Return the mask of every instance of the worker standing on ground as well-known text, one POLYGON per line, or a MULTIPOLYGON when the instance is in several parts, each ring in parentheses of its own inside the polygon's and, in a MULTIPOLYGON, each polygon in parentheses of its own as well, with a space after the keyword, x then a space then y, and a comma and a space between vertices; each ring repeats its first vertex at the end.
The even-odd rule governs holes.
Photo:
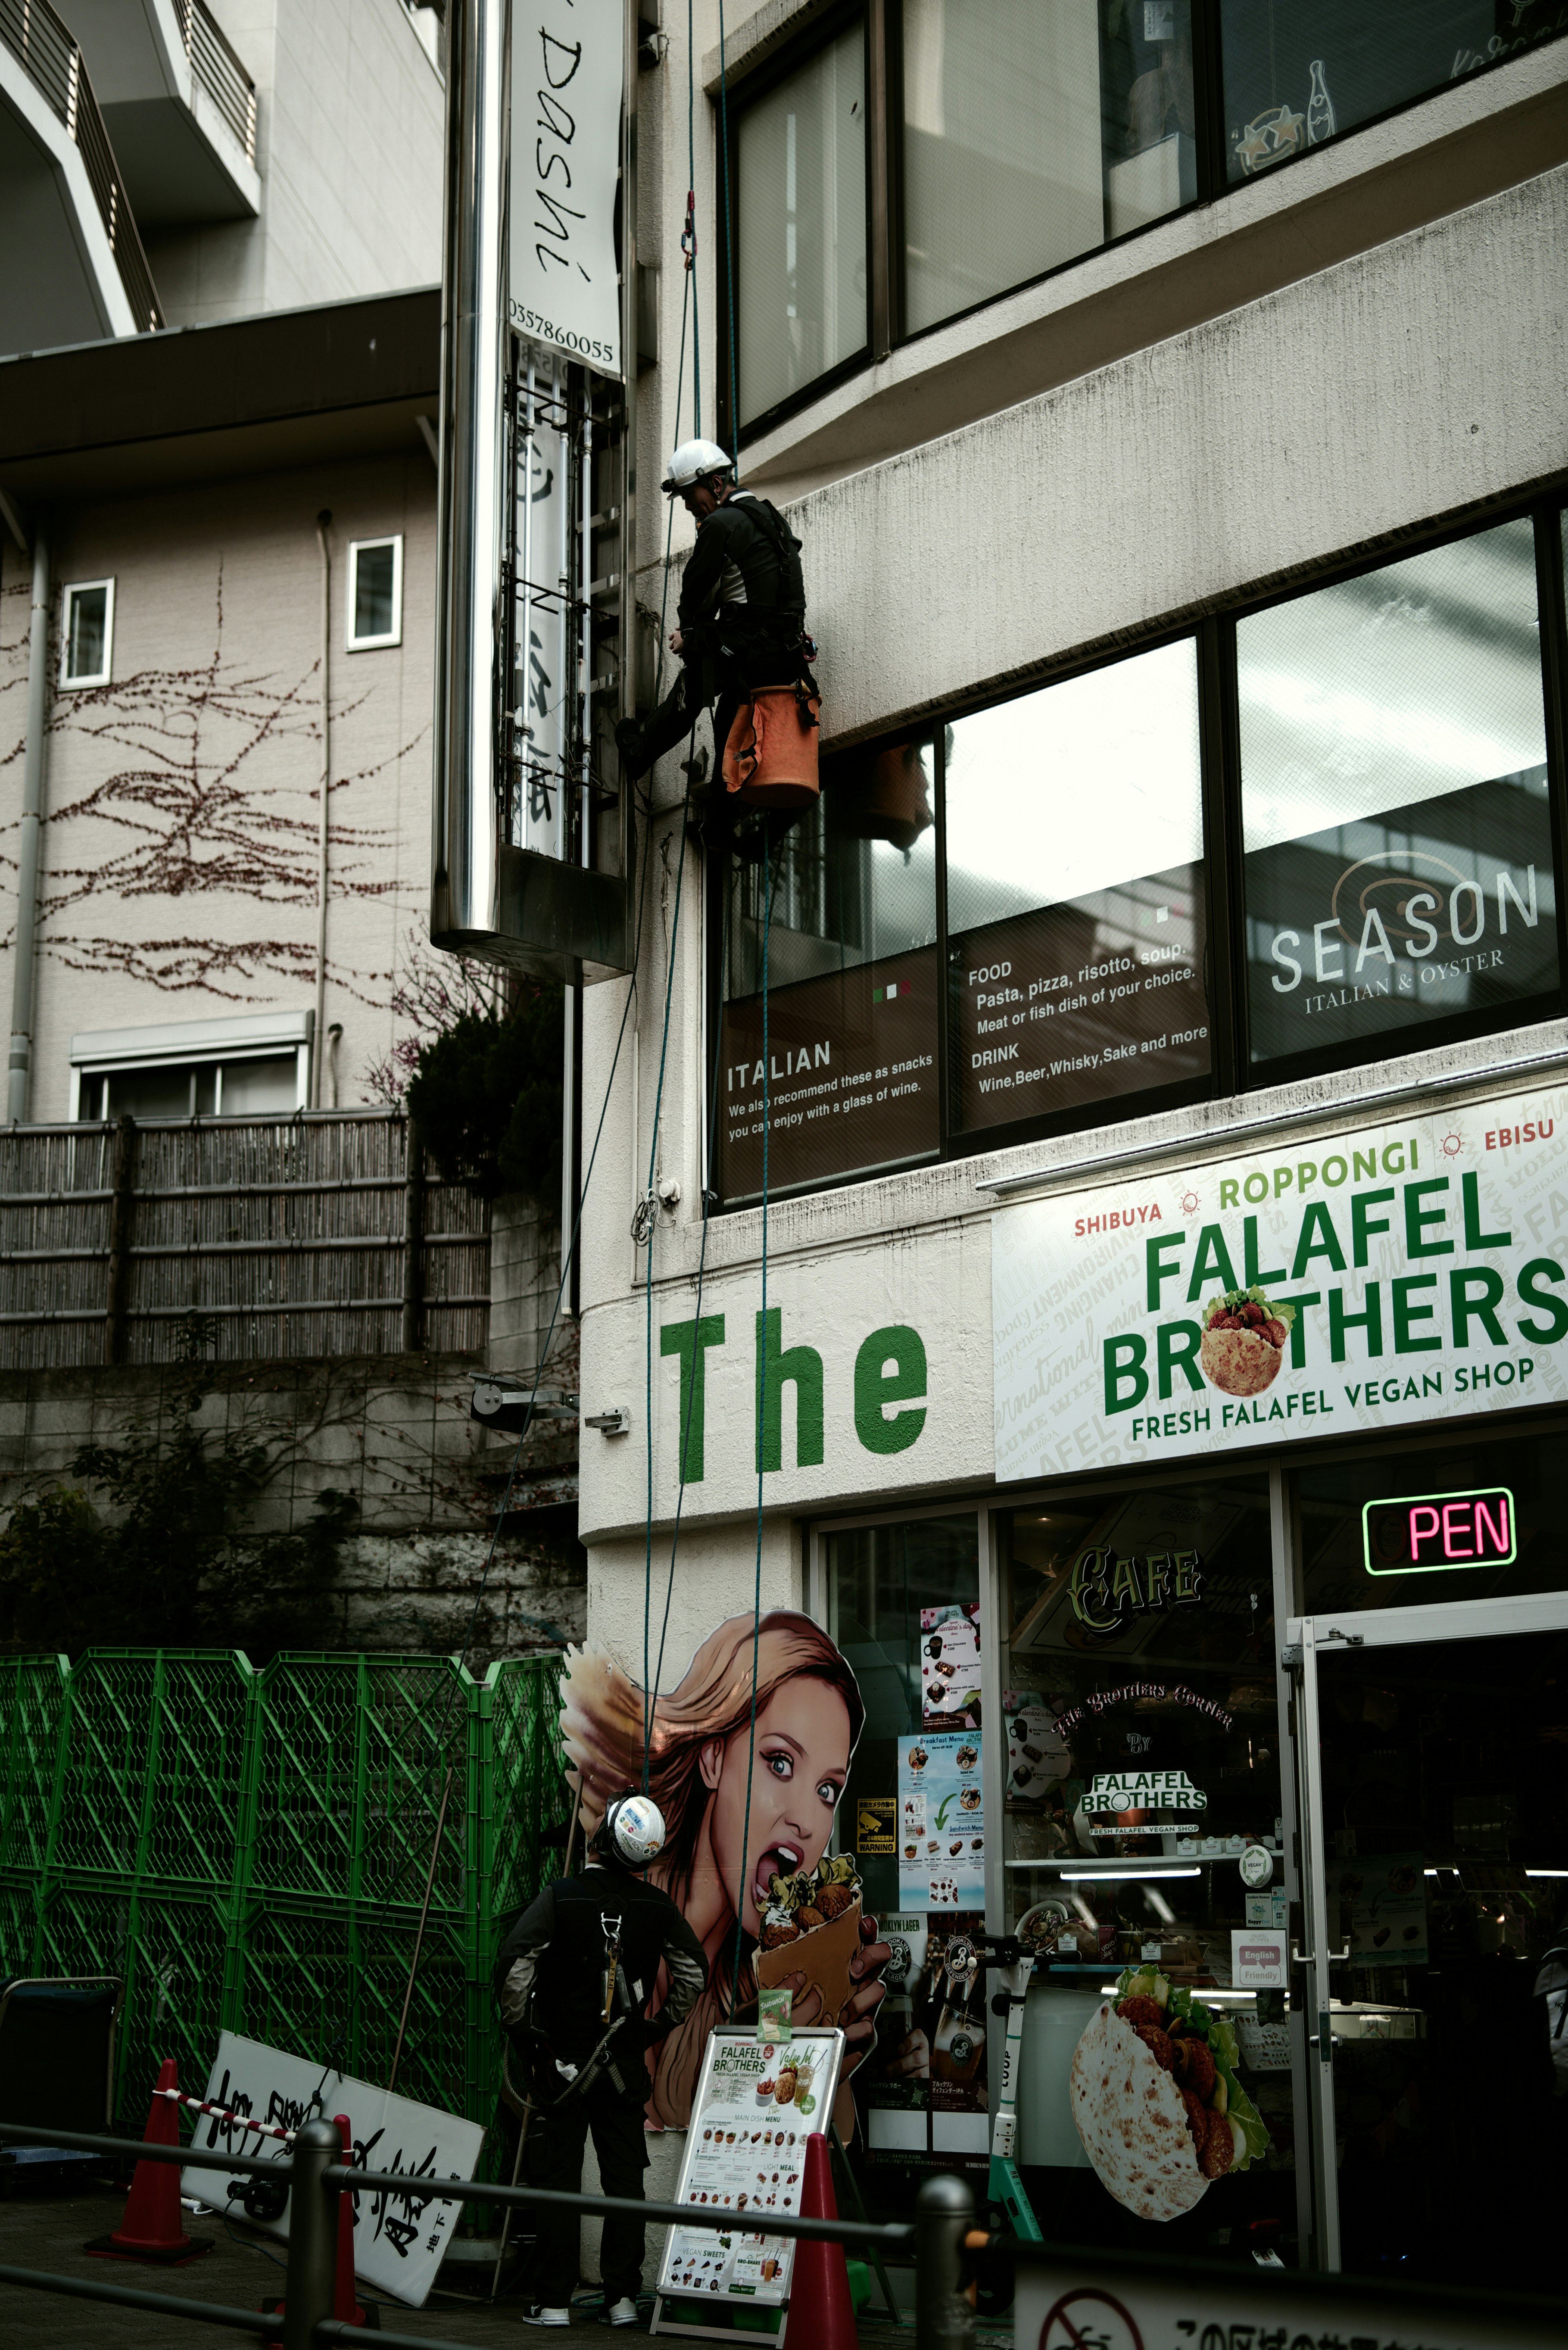
POLYGON ((805 681, 815 693, 809 668, 816 649, 805 632, 805 599, 798 541, 771 503, 734 485, 732 460, 719 444, 699 438, 676 449, 661 490, 680 499, 698 524, 697 543, 685 568, 670 648, 683 664, 674 687, 646 723, 624 718, 616 729, 617 743, 630 777, 641 776, 661 754, 690 736, 701 711, 714 702, 714 772, 718 772, 737 709, 753 689, 805 681))
MULTIPOLYGON (((603 2194, 641 2200, 647 2158, 643 2113, 650 2086, 644 2054, 690 2014, 707 1981, 707 1962, 699 1940, 669 1895, 639 1877, 666 1842, 663 1815, 648 1796, 629 1791, 612 1799, 589 1844, 586 1872, 548 1886, 507 1935, 496 1962, 494 1981, 503 2022, 525 2060, 538 2116, 540 2174, 553 2189, 579 2189, 586 2136, 592 2129, 603 2194), (646 2015, 662 1965, 669 1983, 664 2003, 651 2022, 646 2015)), ((539 2218, 532 2299, 522 2314, 529 2324, 566 2326, 578 2272, 578 2214, 547 2207, 539 2218)), ((643 2222, 618 2216, 604 2222, 601 2253, 605 2318, 614 2326, 636 2324, 644 2249, 643 2222)))

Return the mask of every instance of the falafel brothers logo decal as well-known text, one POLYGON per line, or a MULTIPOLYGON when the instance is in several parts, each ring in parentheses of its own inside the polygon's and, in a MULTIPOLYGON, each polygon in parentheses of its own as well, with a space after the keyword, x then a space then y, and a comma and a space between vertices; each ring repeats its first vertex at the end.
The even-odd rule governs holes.
POLYGON ((1568 1398, 1568 1178, 1561 1146, 1568 1094, 1552 1091, 1313 1139, 1290 1150, 1150 1173, 1116 1188, 1001 1207, 992 1221, 993 1384, 996 1477, 1003 1482, 1545 1404, 1568 1398))

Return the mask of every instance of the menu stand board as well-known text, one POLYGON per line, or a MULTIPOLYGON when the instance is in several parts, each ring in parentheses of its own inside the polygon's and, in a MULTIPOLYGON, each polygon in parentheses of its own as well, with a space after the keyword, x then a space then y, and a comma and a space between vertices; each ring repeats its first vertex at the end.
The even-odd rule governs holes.
POLYGON ((779 2310, 778 2343, 784 2339, 795 2239, 769 2233, 769 2212, 798 2214, 804 2188, 806 2139, 827 2130, 846 2043, 840 2029, 797 2029, 788 2040, 759 2042, 753 2029, 718 2029, 711 2033, 692 2105, 676 2201, 710 2209, 716 2203, 735 2213, 733 2229, 671 2227, 661 2256, 649 2332, 731 2339, 732 2326, 701 2324, 698 2298, 717 2314, 741 2305, 779 2310))

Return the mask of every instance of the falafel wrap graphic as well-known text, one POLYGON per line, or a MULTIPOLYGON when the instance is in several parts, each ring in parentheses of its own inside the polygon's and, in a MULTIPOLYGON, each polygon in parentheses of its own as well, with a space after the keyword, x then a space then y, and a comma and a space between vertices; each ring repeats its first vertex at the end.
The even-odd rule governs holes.
POLYGON ((1270 2133, 1237 2077, 1239 2053, 1231 2023, 1149 1965, 1122 1972, 1113 1999, 1104 2002, 1081 2035, 1071 2069, 1070 2088, 1075 2126, 1094 2170, 1116 2200, 1144 2219, 1166 2222, 1194 2208, 1214 2180, 1245 2169, 1267 2151, 1270 2133))
POLYGON ((1231 1395, 1245 1398, 1263 1392, 1278 1376, 1297 1310, 1293 1305, 1271 1303, 1261 1284, 1245 1290, 1231 1290, 1210 1298, 1205 1305, 1199 1352, 1200 1367, 1212 1385, 1231 1395))
POLYGON ((855 1987, 850 1964, 861 1946, 862 1885, 849 1855, 821 1859, 815 1871, 770 1878, 770 1901, 763 1919, 755 1964, 758 1984, 764 1989, 778 1988, 796 1976, 804 1976, 803 1991, 815 1988, 821 1997, 821 2023, 836 2025, 855 1987))

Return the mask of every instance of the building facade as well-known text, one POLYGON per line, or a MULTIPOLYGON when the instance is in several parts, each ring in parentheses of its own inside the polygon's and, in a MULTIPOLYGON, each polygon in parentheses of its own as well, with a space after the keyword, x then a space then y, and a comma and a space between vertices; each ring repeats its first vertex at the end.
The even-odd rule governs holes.
MULTIPOLYGON (((671 757, 650 787, 637 980, 584 991, 583 1121, 605 1120, 582 1221, 582 1534, 588 1549, 588 1647, 668 1694, 717 1626, 778 1609, 809 1616, 855 1669, 866 1724, 817 1783, 788 1744, 758 1747, 785 1825, 744 1859, 742 1927, 760 1931, 768 1877, 830 1848, 851 1854, 891 1957, 877 2044, 857 2065, 857 2147, 875 2194, 896 2201, 927 2162, 986 2168, 1000 2057, 985 1979, 944 1962, 958 1927, 1023 1934, 1033 1950, 1018 2158, 1044 2235, 1461 2279, 1491 2267, 1543 2284, 1563 2158, 1543 1994, 1568 1861, 1549 1762, 1567 1734, 1568 1598, 1554 1532, 1568 1392, 1563 891, 1563 232, 1568 199, 1567 24, 1550 5, 1354 11, 1143 0, 1038 10, 1000 0, 868 0, 865 6, 768 6, 720 36, 714 9, 642 47, 637 261, 657 276, 659 361, 639 380, 639 480, 695 429, 722 438, 800 536, 823 686, 822 801, 791 824, 744 816, 726 855, 671 757), (1084 2074, 1109 1990, 1138 1968, 1167 2023, 1199 2001, 1232 2088, 1225 2158, 1180 2140, 1158 2190, 1128 2179, 1084 2074), (1443 2101, 1442 2082, 1472 2032, 1496 2036, 1489 2094, 1514 2152, 1492 2161, 1443 2101), (698 265, 680 269, 691 125, 698 265)), ((644 494, 636 551, 644 628, 669 627, 663 513, 644 494)))

